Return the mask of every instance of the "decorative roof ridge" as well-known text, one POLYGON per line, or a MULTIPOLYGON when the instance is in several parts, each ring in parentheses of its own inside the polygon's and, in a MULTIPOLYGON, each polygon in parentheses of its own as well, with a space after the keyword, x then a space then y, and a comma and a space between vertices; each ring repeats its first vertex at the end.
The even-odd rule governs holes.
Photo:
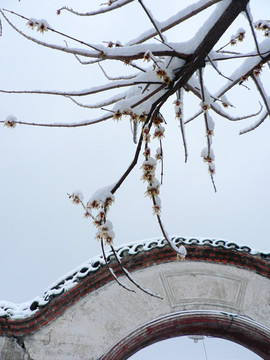
MULTIPOLYGON (((79 266, 56 281, 47 288, 43 295, 35 298, 30 301, 21 304, 17 304, 6 301, 0 301, 0 317, 8 318, 13 320, 24 319, 28 318, 33 315, 42 307, 49 303, 52 298, 68 291, 78 285, 81 279, 85 277, 90 273, 96 272, 97 270, 106 265, 103 255, 99 255, 90 259, 79 266)), ((241 246, 234 243, 219 239, 197 238, 188 238, 173 236, 171 238, 175 245, 183 244, 189 246, 193 245, 202 246, 206 245, 215 248, 219 247, 226 249, 248 254, 254 256, 258 256, 266 260, 270 261, 270 254, 266 254, 253 250, 247 246, 241 246)), ((166 247, 167 243, 164 238, 153 238, 149 239, 128 243, 115 248, 120 260, 127 254, 132 256, 142 252, 148 252, 153 249, 166 247)), ((108 264, 113 258, 113 254, 112 251, 105 252, 108 264)))

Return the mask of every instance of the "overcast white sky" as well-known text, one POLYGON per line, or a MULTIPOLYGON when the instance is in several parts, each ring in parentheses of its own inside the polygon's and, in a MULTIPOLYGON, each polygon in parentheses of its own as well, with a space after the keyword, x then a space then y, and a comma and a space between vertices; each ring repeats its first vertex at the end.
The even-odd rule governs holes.
MULTIPOLYGON (((96 189, 115 182, 129 165, 135 149, 128 121, 115 122, 110 121, 89 127, 70 129, 57 129, 17 126, 15 130, 0 127, 0 166, 1 170, 0 203, 1 275, 0 298, 17 303, 27 301, 43 292, 55 280, 100 252, 99 244, 94 239, 95 230, 89 221, 83 218, 83 210, 72 204, 67 195, 77 189, 83 192, 87 201, 96 189)), ((186 131, 189 155, 188 163, 184 164, 184 156, 180 134, 173 112, 172 97, 162 112, 167 122, 164 145, 165 167, 164 184, 161 191, 163 220, 170 235, 215 238, 221 238, 251 247, 264 252, 269 252, 269 184, 270 180, 269 163, 269 119, 255 131, 243 136, 238 135, 239 130, 252 123, 252 119, 245 122, 232 123, 215 116, 216 126, 213 146, 216 157, 216 172, 215 180, 218 191, 214 193, 206 167, 199 154, 205 145, 202 119, 198 118, 188 125, 186 131)), ((19 36, 3 21, 3 35, 0 39, 1 52, 0 63, 1 89, 81 90, 106 81, 97 66, 82 66, 72 56, 41 47, 19 36)), ((91 0, 91 9, 85 1, 48 0, 44 3, 28 0, 1 0, 1 6, 30 17, 47 20, 52 27, 86 41, 96 43, 119 40, 124 43, 150 27, 148 20, 136 1, 126 8, 117 10, 114 15, 104 15, 100 18, 79 18, 67 13, 57 16, 55 10, 65 4, 84 11, 99 8, 100 0, 91 0)), ((118 193, 110 214, 116 234, 116 245, 142 239, 161 236, 149 199, 144 197, 145 185, 140 181, 141 173, 138 165, 118 193)), ((100 116, 100 112, 79 108, 67 99, 53 96, 33 95, 1 95, 0 118, 4 119, 11 113, 21 121, 56 122, 75 122, 100 116)), ((258 97, 252 90, 238 89, 230 99, 236 107, 235 114, 256 112, 259 108, 258 97)), ((179 2, 175 0, 158 1, 145 0, 156 18, 163 21, 179 9, 179 2)), ((182 27, 167 34, 169 40, 176 41, 189 39, 202 19, 197 19, 189 25, 190 32, 182 27)), ((251 3, 255 20, 265 18, 265 14, 270 14, 270 4, 268 0, 253 0, 251 3)), ((248 30, 248 25, 242 16, 226 35, 222 44, 241 26, 248 30)), ((32 33, 45 41, 63 44, 63 39, 49 33, 42 35, 32 33)), ((194 112, 198 103, 189 98, 184 109, 186 117, 194 112)), ((24 31, 31 32, 19 18, 12 17, 13 21, 24 31)), ((201 347, 199 359, 205 359, 201 344, 194 344, 189 340, 192 349, 201 347)), ((264 69, 265 83, 270 91, 270 72, 264 69)), ((118 76, 117 66, 106 67, 111 76, 118 76)), ((233 62, 226 70, 228 75, 233 69, 233 62)), ((255 355, 245 355, 245 359, 256 359, 255 355)), ((181 1, 185 7, 191 1, 181 1)), ((225 359, 224 353, 216 359, 225 359)))

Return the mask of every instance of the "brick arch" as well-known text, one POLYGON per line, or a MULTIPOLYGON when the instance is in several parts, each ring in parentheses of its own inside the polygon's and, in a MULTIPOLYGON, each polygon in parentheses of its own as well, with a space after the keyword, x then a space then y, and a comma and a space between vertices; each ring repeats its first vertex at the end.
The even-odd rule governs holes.
MULTIPOLYGON (((68 274, 46 291, 43 296, 21 306, 8 303, 0 306, 0 354, 3 358, 1 351, 13 346, 14 340, 22 352, 26 352, 31 357, 46 360, 73 360, 72 354, 77 353, 76 360, 118 359, 123 360, 142 347, 164 338, 194 333, 222 337, 242 344, 248 348, 253 343, 252 351, 263 355, 265 359, 270 359, 270 308, 269 304, 270 288, 270 255, 254 251, 247 247, 221 240, 203 239, 187 239, 174 237, 173 241, 177 245, 184 243, 188 252, 185 262, 178 262, 174 253, 164 239, 154 239, 125 245, 116 250, 123 264, 141 285, 163 296, 163 301, 149 296, 139 291, 135 294, 128 292, 120 287, 112 278, 101 255, 92 259, 68 274), (146 340, 142 337, 146 330, 147 335, 146 340), (260 304, 258 305, 258 294, 260 294, 260 304)), ((121 275, 111 253, 107 253, 107 259, 117 275, 121 275)))
POLYGON ((266 360, 270 360, 270 330, 246 317, 227 313, 208 310, 210 311, 191 311, 172 313, 151 321, 142 325, 119 341, 98 360, 125 360, 139 350, 156 342, 178 336, 197 335, 201 335, 215 337, 235 342, 241 345, 260 356, 266 360))

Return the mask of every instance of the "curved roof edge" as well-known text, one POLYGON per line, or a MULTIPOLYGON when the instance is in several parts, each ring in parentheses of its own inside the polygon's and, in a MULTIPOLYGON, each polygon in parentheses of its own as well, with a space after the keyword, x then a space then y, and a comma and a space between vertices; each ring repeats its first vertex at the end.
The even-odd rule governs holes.
MULTIPOLYGON (((16 304, 5 301, 0 301, 0 335, 15 335, 19 336, 37 330, 51 321, 58 316, 67 308, 82 297, 94 290, 113 280, 112 276, 108 270, 103 256, 99 255, 91 259, 67 274, 54 283, 45 291, 43 295, 23 304, 16 304), (9 324, 13 322, 19 325, 11 330, 9 324)), ((172 241, 177 245, 182 244, 186 246, 188 253, 185 260, 202 261, 229 264, 257 272, 259 274, 270 278, 270 254, 266 254, 253 250, 246 246, 240 246, 234 243, 223 240, 171 237, 172 241)), ((165 262, 176 260, 176 254, 171 249, 164 238, 157 238, 155 239, 145 240, 123 245, 117 248, 117 253, 123 264, 130 271, 165 262)), ((120 275, 111 251, 106 253, 107 260, 111 265, 117 275, 120 275)))

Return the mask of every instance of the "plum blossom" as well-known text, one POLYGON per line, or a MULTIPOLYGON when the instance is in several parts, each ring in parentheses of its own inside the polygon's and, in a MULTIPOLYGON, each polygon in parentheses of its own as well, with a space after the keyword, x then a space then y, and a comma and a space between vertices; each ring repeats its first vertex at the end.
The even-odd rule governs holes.
POLYGON ((33 30, 37 25, 37 20, 33 18, 30 18, 27 23, 27 26, 31 28, 33 30))
POLYGON ((48 30, 49 25, 46 20, 41 20, 37 22, 37 31, 38 31, 43 34, 44 34, 45 31, 49 31, 48 30))
POLYGON ((11 128, 15 129, 14 128, 16 127, 16 123, 17 119, 15 116, 11 115, 9 115, 6 119, 4 123, 4 126, 11 128))
POLYGON ((187 250, 186 250, 185 246, 181 245, 177 251, 177 260, 179 261, 183 261, 185 258, 187 254, 187 250))
POLYGON ((165 128, 161 126, 157 126, 159 127, 156 127, 155 132, 154 130, 153 138, 161 139, 165 137, 164 135, 165 129, 165 128))
POLYGON ((207 147, 202 150, 201 155, 204 161, 210 164, 211 163, 215 160, 215 157, 213 149, 208 149, 207 147))
POLYGON ((162 151, 160 147, 156 149, 155 159, 158 160, 162 160, 162 151))
POLYGON ((79 191, 75 191, 77 192, 73 192, 70 196, 69 194, 69 198, 73 201, 72 202, 77 205, 83 201, 83 194, 79 191))

